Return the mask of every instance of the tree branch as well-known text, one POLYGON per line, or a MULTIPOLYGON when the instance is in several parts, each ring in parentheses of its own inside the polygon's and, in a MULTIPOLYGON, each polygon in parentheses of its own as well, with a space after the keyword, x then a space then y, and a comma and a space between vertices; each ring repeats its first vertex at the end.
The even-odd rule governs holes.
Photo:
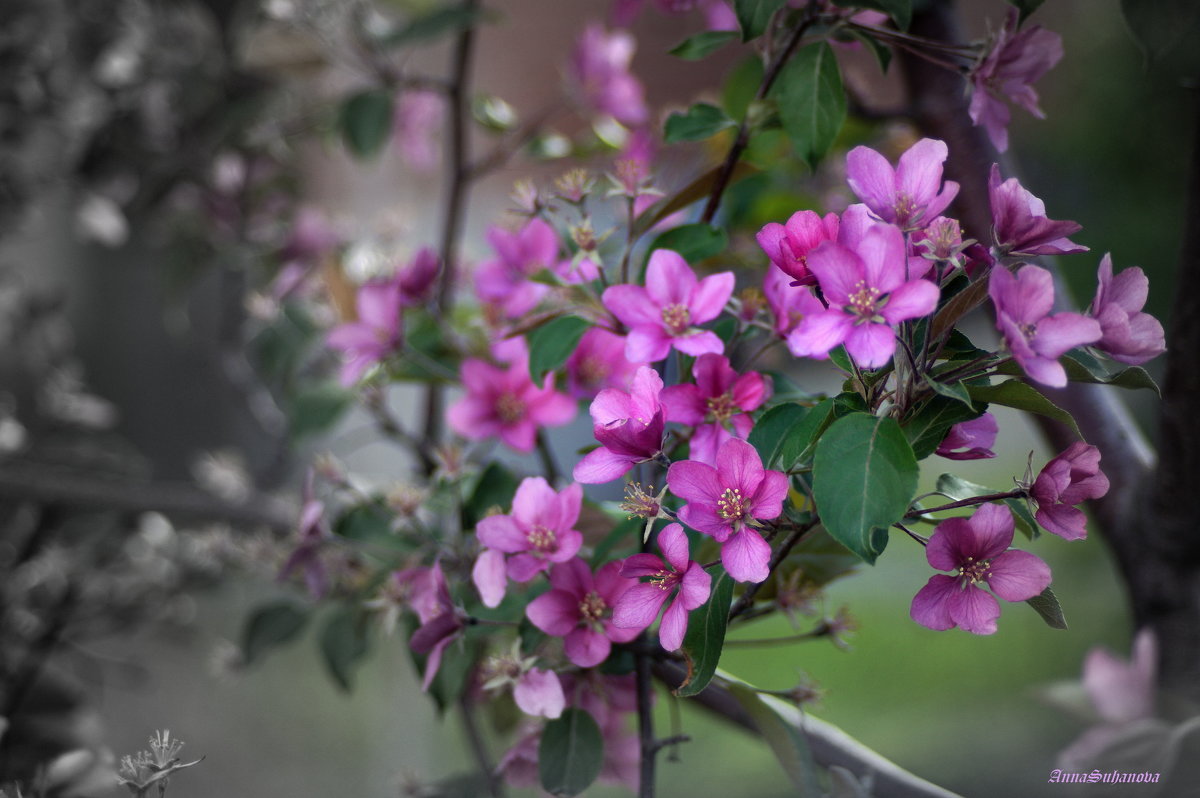
MULTIPOLYGON (((909 772, 845 734, 841 730, 810 715, 803 715, 798 711, 783 720, 804 733, 816 763, 824 767, 839 766, 855 774, 860 780, 869 775, 873 780, 871 795, 875 798, 958 798, 956 794, 929 782, 909 772)), ((715 683, 710 683, 707 689, 691 699, 709 711, 754 734, 762 734, 751 717, 728 691, 715 683)), ((654 664, 654 675, 670 688, 678 687, 686 675, 684 668, 674 663, 660 661, 654 664)))
POLYGON ((191 485, 98 477, 89 472, 11 459, 0 463, 0 497, 21 501, 133 512, 154 512, 200 520, 222 521, 241 526, 266 526, 280 532, 290 532, 296 525, 297 510, 286 501, 257 493, 238 503, 226 501, 191 485))

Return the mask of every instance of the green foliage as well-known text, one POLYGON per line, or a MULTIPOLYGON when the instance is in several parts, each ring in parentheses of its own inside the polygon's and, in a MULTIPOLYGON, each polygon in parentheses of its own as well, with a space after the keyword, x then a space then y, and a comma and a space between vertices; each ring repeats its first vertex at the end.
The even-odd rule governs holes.
POLYGON ((672 55, 688 61, 700 60, 737 38, 738 34, 733 31, 705 31, 688 38, 669 51, 672 55))
POLYGON ((387 47, 399 47, 427 42, 452 33, 458 33, 494 15, 486 9, 477 7, 472 8, 464 4, 441 7, 410 21, 406 26, 384 38, 381 43, 387 47))
POLYGON ((851 552, 846 547, 831 536, 826 529, 819 527, 808 532, 792 550, 785 563, 799 565, 805 583, 821 587, 852 571, 861 563, 861 559, 851 552))
POLYGON ((734 0, 734 9, 742 34, 742 41, 750 41, 763 34, 767 27, 772 15, 786 4, 788 0, 734 0))
POLYGON ((291 396, 287 409, 288 422, 290 435, 297 439, 329 431, 351 405, 354 395, 334 382, 324 382, 319 384, 305 386, 291 396))
POLYGON ((272 649, 291 642, 301 634, 306 626, 310 617, 310 608, 295 602, 283 600, 263 605, 257 608, 246 621, 242 636, 242 654, 245 664, 249 665, 258 661, 272 649))
POLYGON ((937 396, 922 406, 920 410, 904 423, 903 428, 917 460, 922 460, 934 453, 953 425, 979 417, 982 412, 972 408, 968 399, 967 404, 956 398, 937 396))
POLYGON ((834 142, 846 116, 846 99, 839 68, 832 49, 828 43, 821 41, 800 49, 784 67, 770 93, 777 103, 780 120, 792 143, 797 155, 813 168, 820 161, 834 142))
POLYGON ((815 501, 823 523, 832 536, 868 563, 873 563, 886 545, 889 526, 903 518, 916 491, 919 470, 913 451, 895 420, 861 413, 851 413, 833 423, 817 443, 813 468, 813 489, 815 501))
POLYGON ((719 254, 725 250, 728 244, 728 236, 724 228, 700 223, 682 225, 663 232, 654 239, 647 251, 647 257, 658 249, 668 249, 679 253, 688 263, 694 263, 719 254))
POLYGON ((687 631, 681 648, 688 664, 687 677, 673 693, 679 697, 695 696, 705 689, 715 673, 723 649, 732 597, 733 581, 719 565, 712 570, 712 588, 709 601, 699 608, 691 612, 687 631))
POLYGON ((1059 421, 1069 426, 1078 437, 1083 438, 1071 414, 1056 405, 1036 389, 1024 382, 1017 380, 1009 380, 996 385, 970 385, 966 387, 973 401, 997 404, 1042 415, 1059 421))
POLYGON ((791 428, 799 425, 810 410, 796 403, 784 403, 770 409, 757 420, 748 438, 748 442, 758 451, 765 468, 772 469, 779 467, 783 461, 781 454, 791 428))
POLYGON ((361 160, 371 159, 379 154, 391 135, 394 115, 394 97, 390 91, 371 89, 354 94, 343 103, 339 117, 339 128, 345 145, 352 155, 361 160))
POLYGON ((599 774, 603 764, 604 747, 602 735, 596 722, 587 711, 577 708, 567 708, 560 717, 547 723, 542 734, 538 751, 538 768, 542 788, 555 796, 571 796, 578 795, 590 786, 599 774))
POLYGON ((1009 2, 1019 10, 1019 24, 1023 24, 1026 18, 1040 7, 1046 0, 1009 0, 1009 2))
POLYGON ((347 692, 352 689, 354 672, 368 652, 367 616, 355 606, 345 605, 336 609, 326 620, 320 634, 319 645, 323 660, 330 677, 338 687, 347 692))
POLYGON ((529 368, 531 377, 536 384, 541 385, 545 375, 560 368, 576 348, 580 339, 591 325, 582 319, 574 316, 561 316, 533 330, 528 336, 529 352, 529 368))
POLYGON ((702 141, 724 130, 736 125, 719 107, 706 103, 695 103, 684 113, 672 113, 665 122, 664 141, 669 144, 684 141, 702 141))
POLYGON ((376 544, 390 542, 398 540, 392 529, 393 514, 381 504, 376 502, 368 502, 354 506, 338 517, 333 526, 334 533, 347 540, 364 543, 376 544))
POLYGON ((1051 588, 1047 587, 1041 594, 1026 601, 1051 628, 1066 630, 1068 626, 1060 604, 1055 594, 1051 588))
MULTIPOLYGON (((1161 398, 1161 390, 1154 379, 1144 368, 1136 366, 1124 367, 1116 371, 1110 371, 1106 365, 1083 350, 1074 350, 1060 359, 1070 381, 1075 382, 1110 385, 1127 389, 1150 389, 1161 398)), ((1009 360, 997 369, 998 374, 1019 376, 1023 373, 1019 365, 1009 360)))
POLYGON ((494 507, 505 509, 510 507, 518 485, 518 478, 500 463, 493 461, 483 471, 464 506, 464 523, 471 528, 494 507))

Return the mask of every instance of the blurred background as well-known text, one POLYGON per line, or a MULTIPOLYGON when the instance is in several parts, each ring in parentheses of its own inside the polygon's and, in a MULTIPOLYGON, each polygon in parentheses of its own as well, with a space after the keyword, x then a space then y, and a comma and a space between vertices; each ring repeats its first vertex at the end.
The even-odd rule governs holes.
MULTIPOLYGON (((458 725, 423 697, 402 638, 378 639, 349 694, 336 689, 322 668, 311 634, 246 669, 237 665, 243 623, 253 605, 297 590, 274 582, 296 522, 303 471, 315 453, 331 451, 353 471, 380 483, 404 478, 410 466, 343 397, 314 390, 286 404, 279 396, 305 373, 287 360, 337 316, 289 317, 281 308, 279 280, 302 213, 316 208, 349 246, 340 264, 351 282, 436 240, 440 214, 437 119, 426 160, 392 142, 368 162, 349 156, 337 131, 340 102, 375 79, 376 61, 345 31, 374 24, 371 4, 325 0, 8 0, 0 5, 0 179, 0 567, 5 575, 0 642, 6 649, 6 718, 0 764, 9 768, 74 747, 133 754, 156 729, 167 728, 187 743, 182 756, 206 760, 171 781, 170 795, 401 795, 471 767, 458 725)), ((1083 655, 1100 644, 1127 656, 1131 629, 1122 586, 1099 536, 1077 545, 1046 535, 1030 547, 1051 564, 1070 630, 1052 630, 1025 606, 1007 606, 997 636, 930 632, 908 620, 908 602, 929 575, 921 549, 898 539, 874 568, 832 584, 820 602, 829 614, 846 604, 857 625, 846 651, 821 641, 764 649, 730 647, 721 666, 758 685, 789 689, 801 678, 821 695, 808 709, 920 776, 967 796, 1045 795, 1054 757, 1084 729, 1043 700, 1051 685, 1079 678, 1083 655)), ((1034 19, 1063 36, 1066 58, 1038 84, 1046 121, 1015 112, 1007 171, 1045 201, 1050 217, 1076 219, 1093 254, 1074 258, 1066 275, 1083 303, 1090 301, 1100 254, 1111 251, 1117 269, 1139 264, 1151 278, 1149 311, 1164 319, 1180 243, 1188 130, 1182 87, 1148 73, 1114 0, 1051 0, 1034 19)), ((609 17, 608 3, 597 0, 504 0, 479 35, 475 88, 528 119, 562 88, 564 64, 585 22, 609 17)), ((680 723, 693 740, 659 768, 664 795, 791 795, 792 789, 765 745, 685 705, 680 723)), ((727 77, 750 53, 733 47, 697 64, 665 54, 701 22, 648 9, 632 26, 639 47, 633 65, 659 118, 698 99, 718 100, 727 77)), ((834 152, 821 181, 782 161, 748 207, 733 203, 740 264, 761 269, 751 233, 828 197, 813 186, 835 184, 842 155, 834 152)), ((566 170, 549 139, 538 157, 518 157, 477 185, 466 216, 465 259, 486 256, 485 229, 503 217, 515 179, 550 180, 566 170)), ((1003 431, 994 460, 962 464, 961 476, 1000 489, 1052 456, 1023 417, 998 414, 1003 431)), ((881 83, 868 53, 844 52, 842 68, 881 114, 904 104, 895 74, 881 83)), ((658 180, 677 189, 729 146, 720 138, 665 154, 658 180)), ((895 147, 913 134, 902 125, 851 118, 838 146, 869 141, 895 147)), ((975 38, 999 27, 1008 7, 997 0, 959 3, 965 31, 975 38)), ((403 66, 428 74, 445 72, 447 46, 414 47, 403 66)), ((554 442, 564 457, 590 438, 579 420, 554 442)), ((1155 434, 1154 408, 1145 392, 1127 392, 1149 434, 1155 434)), ((754 638, 787 633, 784 619, 751 625, 737 636, 754 638)), ((586 126, 567 115, 549 125, 563 137, 586 138, 586 126)), ((416 420, 415 393, 390 397, 399 417, 416 420)), ((656 709, 663 727, 675 722, 665 694, 656 709)), ((101 779, 76 794, 119 794, 101 779)), ((589 163, 606 170, 613 156, 600 148, 589 163)), ((933 489, 937 464, 926 463, 923 490, 933 489)), ((499 139, 482 131, 474 136, 480 152, 499 139)), ((423 4, 396 1, 383 8, 404 13, 423 4)))

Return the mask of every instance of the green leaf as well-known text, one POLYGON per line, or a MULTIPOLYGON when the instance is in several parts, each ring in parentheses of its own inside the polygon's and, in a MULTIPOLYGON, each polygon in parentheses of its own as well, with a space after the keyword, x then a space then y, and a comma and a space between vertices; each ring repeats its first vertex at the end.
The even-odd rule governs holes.
MULTIPOLYGON (((958 501, 1002 492, 964 479, 949 473, 940 475, 934 488, 937 492, 945 495, 953 501, 958 501)), ((1015 527, 1029 540, 1038 536, 1038 526, 1024 501, 1017 497, 1003 500, 1013 514, 1015 527)))
POLYGON ((378 543, 390 540, 398 540, 392 529, 393 514, 378 502, 367 502, 350 508, 337 519, 333 527, 335 534, 348 540, 367 543, 378 543))
POLYGON ((724 251, 728 243, 727 233, 722 228, 700 223, 679 226, 663 232, 655 238, 647 251, 648 255, 659 249, 670 249, 681 255, 686 262, 693 263, 714 256, 724 251))
POLYGON ((748 437, 748 441, 758 452, 765 468, 775 469, 781 460, 781 452, 789 431, 800 423, 808 415, 808 409, 792 402, 771 408, 756 422, 748 437))
POLYGON ((1200 74, 1200 5, 1192 0, 1121 0, 1122 12, 1130 29, 1149 63, 1181 77, 1195 77, 1200 74))
POLYGON ((722 673, 722 677, 728 682, 728 690, 751 717, 781 766, 797 790, 794 794, 798 798, 818 798, 822 795, 816 777, 816 767, 805 735, 801 728, 789 722, 779 713, 778 706, 786 706, 778 698, 761 694, 748 684, 722 673))
POLYGON ((842 126, 846 115, 846 100, 839 68, 832 49, 828 43, 821 41, 800 49, 784 67, 771 92, 777 102, 780 119, 798 155, 811 167, 816 165, 830 148, 842 126))
POLYGON ((293 396, 287 410, 289 430, 292 437, 299 438, 318 434, 328 431, 349 407, 353 400, 353 394, 334 382, 306 386, 293 396))
POLYGON ((970 409, 975 410, 969 394, 965 386, 961 381, 957 381, 950 383, 945 383, 932 379, 926 378, 926 384, 936 393, 944 397, 960 402, 970 409))
POLYGON ((822 522, 831 535, 868 563, 873 563, 886 545, 888 528, 903 518, 916 491, 919 470, 913 451, 895 420, 861 413, 853 413, 835 421, 817 443, 813 467, 813 493, 822 522))
POLYGON ((698 103, 691 106, 686 113, 672 113, 665 122, 664 141, 669 144, 684 141, 700 141, 708 138, 721 131, 735 126, 734 122, 718 107, 705 103, 698 103))
POLYGON ((794 455, 790 467, 805 459, 815 443, 835 419, 835 411, 836 399, 828 398, 814 405, 800 422, 788 432, 788 436, 781 447, 780 458, 782 463, 794 455))
POLYGON ((541 736, 538 751, 538 768, 542 788, 557 796, 576 796, 590 786, 599 774, 603 763, 604 747, 603 739, 597 723, 587 711, 577 708, 567 708, 560 717, 547 723, 541 736))
POLYGON ((681 648, 687 661, 688 671, 686 678, 673 692, 677 697, 690 697, 698 694, 706 688, 716 671, 723 647, 732 599, 733 580, 718 566, 713 569, 713 583, 709 601, 690 614, 688 629, 681 648))
POLYGON ((981 413, 958 400, 939 396, 930 400, 911 418, 905 422, 903 429, 917 460, 922 460, 934 453, 953 425, 979 417, 981 413))
POLYGON ((874 55, 879 65, 881 72, 885 74, 888 72, 893 54, 891 49, 874 36, 865 31, 851 28, 848 32, 852 39, 856 39, 867 45, 874 55))
POLYGON ((465 5, 445 6, 412 20, 405 27, 394 33, 383 38, 381 44, 386 47, 396 47, 424 42, 451 33, 456 33, 472 26, 488 17, 494 15, 482 8, 472 7, 465 5))
MULTIPOLYGON (((635 222, 635 234, 643 233, 668 216, 710 195, 714 187, 721 179, 724 166, 719 164, 694 180, 675 194, 656 203, 642 213, 635 222)), ((758 169, 744 161, 738 161, 726 185, 730 187, 749 175, 759 173, 758 169)))
POLYGON ((1019 380, 1009 380, 996 385, 968 385, 967 390, 973 401, 998 404, 1004 406, 1035 413, 1057 420, 1069 426, 1078 437, 1083 437, 1072 416, 1066 411, 1056 405, 1033 387, 1019 380))
POLYGON ((528 337, 529 351, 529 372, 535 384, 541 385, 546 374, 560 368, 574 351, 583 334, 592 326, 582 319, 574 316, 564 316, 555 319, 531 332, 528 337))
POLYGON ((319 640, 320 650, 329 675, 342 690, 349 692, 352 688, 354 671, 365 657, 368 651, 366 617, 354 607, 343 606, 330 615, 323 627, 319 640))
MULTIPOLYGON (((912 0, 834 0, 834 5, 841 7, 872 9, 888 14, 895 22, 897 27, 903 31, 907 31, 911 23, 912 11, 912 0)), ((1041 0, 1025 0, 1025 2, 1041 2, 1041 0)))
POLYGON ((852 571, 861 564, 861 560, 833 537, 822 526, 809 531, 792 550, 785 563, 799 565, 804 582, 820 587, 852 571))
POLYGON ((1057 629, 1064 630, 1069 629, 1058 599, 1051 588, 1047 587, 1041 594, 1026 601, 1042 618, 1048 626, 1057 629))
POLYGON ((734 9, 742 34, 742 40, 746 43, 763 34, 769 23, 772 15, 786 4, 787 0, 734 0, 734 9))
POLYGON ((492 462, 482 473, 464 507, 467 524, 472 527, 494 507, 499 507, 503 510, 510 507, 518 485, 518 478, 499 463, 492 462))
POLYGON ((259 660, 270 650, 290 642, 300 635, 309 620, 310 612, 306 606, 290 601, 279 601, 258 607, 248 619, 243 630, 242 641, 242 655, 245 663, 249 665, 259 660))
POLYGON ((1044 3, 1045 0, 1009 0, 1010 3, 1019 10, 1019 25, 1024 23, 1025 19, 1044 3))
POLYGON ((685 60, 693 61, 702 59, 737 38, 737 32, 731 31, 706 31, 690 37, 669 51, 673 55, 685 60))
POLYGON ((368 90, 356 94, 347 99, 341 107, 339 126, 345 145, 352 155, 361 160, 373 158, 378 154, 391 136, 394 112, 394 99, 390 92, 379 90, 368 90))
MULTIPOLYGON (((1069 381, 1082 383, 1111 385, 1128 389, 1150 389, 1161 398, 1161 390, 1154 379, 1144 368, 1135 366, 1125 367, 1115 372, 1110 372, 1103 363, 1082 350, 1074 350, 1060 358, 1060 362, 1064 367, 1069 381)), ((996 374, 1019 376, 1024 373, 1016 362, 1010 360, 1000 365, 996 374)))

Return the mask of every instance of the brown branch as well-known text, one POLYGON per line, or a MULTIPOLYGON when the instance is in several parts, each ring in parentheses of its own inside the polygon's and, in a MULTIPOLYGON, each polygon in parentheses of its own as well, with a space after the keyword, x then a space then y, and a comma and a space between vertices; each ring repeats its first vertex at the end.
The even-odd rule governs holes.
POLYGON ((20 501, 132 512, 155 512, 198 520, 221 521, 240 526, 266 526, 282 533, 295 528, 297 509, 287 502, 261 494, 251 496, 241 502, 226 501, 188 484, 99 477, 88 471, 51 466, 19 460, 0 461, 0 497, 20 501))
MULTIPOLYGON (((783 719, 804 734, 815 761, 823 767, 839 766, 856 775, 860 780, 869 776, 873 781, 871 795, 877 798, 956 798, 956 794, 929 782, 909 772, 845 734, 841 730, 810 715, 801 716, 798 711, 792 716, 783 719)), ((758 726, 734 696, 718 684, 712 682, 704 691, 690 699, 710 712, 754 734, 761 734, 758 726)), ((678 687, 686 676, 685 668, 674 663, 661 661, 654 664, 654 675, 670 688, 678 687)))
MULTIPOLYGON (((446 167, 448 182, 440 247, 441 269, 437 293, 437 316, 449 320, 453 310, 459 243, 464 220, 470 176, 468 135, 470 118, 468 83, 476 35, 475 26, 468 26, 459 33, 454 44, 452 73, 447 90, 447 100, 450 111, 446 167)), ((424 445, 434 449, 441 441, 444 418, 444 387, 436 382, 429 386, 426 399, 424 445)), ((472 11, 479 7, 479 0, 463 0, 463 10, 472 11)))

